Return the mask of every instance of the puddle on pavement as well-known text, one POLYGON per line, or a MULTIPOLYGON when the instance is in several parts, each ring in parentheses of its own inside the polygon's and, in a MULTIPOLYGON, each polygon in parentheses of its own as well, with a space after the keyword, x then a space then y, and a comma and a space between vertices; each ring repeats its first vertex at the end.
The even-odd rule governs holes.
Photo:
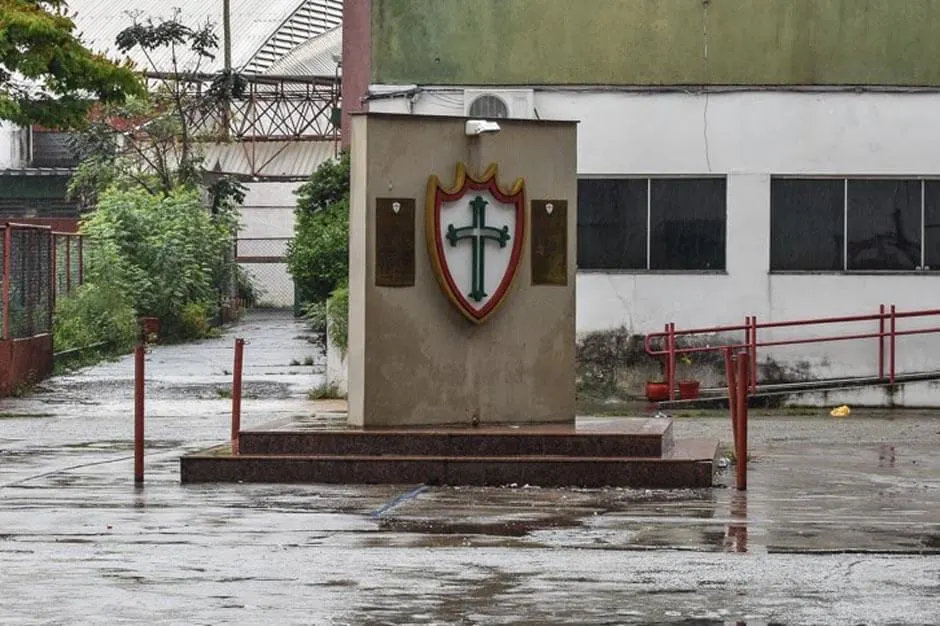
POLYGON ((23 419, 44 418, 55 417, 55 414, 46 412, 0 412, 0 420, 13 419, 23 419))
POLYGON ((414 533, 449 535, 485 535, 505 537, 520 537, 528 535, 534 531, 554 529, 571 529, 583 526, 581 521, 565 516, 555 516, 535 519, 491 520, 456 520, 393 518, 379 520, 379 529, 384 531, 414 533))
MULTIPOLYGON (((61 448, 66 449, 79 450, 83 449, 101 451, 125 451, 133 448, 133 441, 124 439, 126 440, 112 440, 90 441, 85 442, 61 444, 61 448)), ((182 447, 185 442, 177 440, 147 440, 147 450, 176 449, 182 447)))

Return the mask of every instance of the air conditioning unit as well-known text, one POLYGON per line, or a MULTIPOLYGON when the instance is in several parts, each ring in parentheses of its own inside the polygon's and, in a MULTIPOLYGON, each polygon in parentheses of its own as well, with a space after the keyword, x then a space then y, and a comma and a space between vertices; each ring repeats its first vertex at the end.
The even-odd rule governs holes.
POLYGON ((464 89, 464 114, 468 117, 487 119, 512 118, 534 118, 534 91, 530 89, 464 89))

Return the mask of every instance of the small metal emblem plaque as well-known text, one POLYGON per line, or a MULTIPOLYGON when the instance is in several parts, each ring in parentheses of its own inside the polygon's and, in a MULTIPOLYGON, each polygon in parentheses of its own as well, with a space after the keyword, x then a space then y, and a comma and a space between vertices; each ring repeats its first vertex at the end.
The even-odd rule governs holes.
POLYGON ((394 287, 406 287, 415 285, 415 211, 416 201, 412 198, 376 198, 375 274, 375 286, 394 287))
POLYGON ((567 200, 533 200, 531 204, 531 235, 530 239, 531 251, 532 285, 557 285, 564 286, 568 284, 567 252, 568 248, 567 200))

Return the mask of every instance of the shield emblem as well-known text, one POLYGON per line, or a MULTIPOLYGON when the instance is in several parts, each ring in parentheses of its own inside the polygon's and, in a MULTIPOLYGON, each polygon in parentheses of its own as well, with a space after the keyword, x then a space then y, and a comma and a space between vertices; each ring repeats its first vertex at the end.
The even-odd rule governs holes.
POLYGON ((465 317, 477 324, 484 323, 504 299, 515 275, 522 253, 525 228, 524 180, 519 177, 507 192, 498 185, 496 164, 490 165, 480 180, 470 176, 462 163, 458 163, 454 187, 445 189, 436 175, 429 178, 426 214, 427 241, 433 268, 443 292, 465 317))

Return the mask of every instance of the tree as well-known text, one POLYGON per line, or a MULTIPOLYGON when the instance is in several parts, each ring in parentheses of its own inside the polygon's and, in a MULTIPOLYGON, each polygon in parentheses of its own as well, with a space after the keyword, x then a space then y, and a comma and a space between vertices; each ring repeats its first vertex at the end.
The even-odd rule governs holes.
POLYGON ((118 64, 86 48, 74 34, 75 24, 66 13, 64 0, 0 0, 0 118, 22 125, 38 124, 49 128, 66 129, 82 127, 95 101, 108 104, 124 102, 127 95, 142 94, 144 90, 140 80, 128 63, 118 64))
POLYGON ((194 28, 183 23, 180 9, 174 9, 172 18, 155 21, 132 13, 132 24, 117 35, 116 46, 124 53, 138 48, 147 61, 151 90, 141 97, 129 98, 126 102, 103 105, 94 111, 92 123, 76 140, 73 145, 82 162, 70 186, 70 194, 87 206, 94 205, 99 191, 114 183, 138 186, 152 194, 170 194, 176 189, 202 185, 206 175, 197 143, 205 139, 216 139, 226 134, 228 119, 225 113, 232 98, 242 95, 247 87, 244 78, 228 69, 215 74, 204 91, 197 89, 207 79, 201 68, 214 58, 220 42, 210 22, 194 28), (169 58, 167 67, 159 65, 157 59, 169 58))
POLYGON ((350 164, 348 152, 344 152, 340 159, 327 161, 320 165, 312 178, 297 189, 298 203, 295 212, 295 237, 289 242, 287 256, 288 268, 295 280, 303 302, 324 303, 333 291, 348 281, 348 224, 350 189, 350 164))

